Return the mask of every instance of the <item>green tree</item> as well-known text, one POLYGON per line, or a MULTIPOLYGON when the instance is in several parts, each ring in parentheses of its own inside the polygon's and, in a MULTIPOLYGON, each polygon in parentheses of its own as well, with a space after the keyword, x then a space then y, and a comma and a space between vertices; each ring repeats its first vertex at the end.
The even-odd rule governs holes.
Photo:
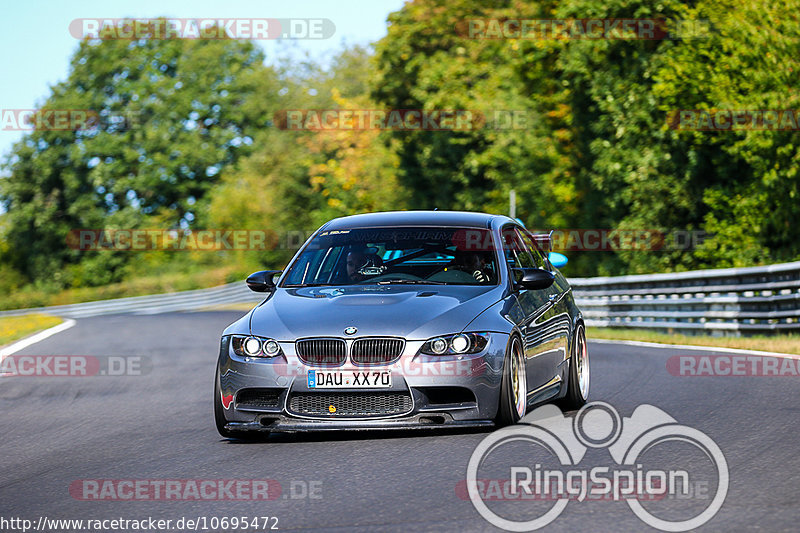
POLYGON ((564 0, 559 2, 496 2, 416 0, 391 16, 388 35, 376 45, 377 74, 372 93, 385 106, 405 108, 521 109, 531 114, 526 130, 398 133, 401 182, 411 189, 413 207, 446 207, 503 212, 509 188, 517 189, 521 217, 531 227, 630 229, 704 231, 712 235, 699 247, 648 252, 628 250, 571 254, 570 275, 617 274, 756 264, 795 258, 800 254, 796 225, 798 185, 796 131, 700 132, 676 131, 668 127, 668 118, 679 109, 796 109, 800 26, 796 14, 798 2, 728 0, 721 2, 564 0), (710 20, 710 34, 657 40, 589 40, 465 39, 456 29, 471 18, 522 19, 667 19, 672 29, 676 20, 710 20))
POLYGON ((18 142, 3 166, 9 177, 0 181, 0 201, 6 210, 8 251, 3 260, 25 274, 29 279, 64 284, 101 284, 118 279, 129 256, 105 252, 92 254, 68 249, 65 238, 71 228, 137 227, 153 214, 169 226, 191 226, 208 190, 216 183, 222 170, 250 152, 255 133, 266 125, 265 102, 277 91, 275 73, 263 66, 263 55, 252 43, 234 40, 143 39, 139 40, 83 40, 72 59, 68 79, 54 86, 42 109, 82 109, 98 113, 100 125, 68 131, 37 129, 18 142))
MULTIPOLYGON (((396 180, 397 161, 390 141, 383 133, 373 130, 297 131, 273 128, 262 130, 254 141, 254 152, 223 173, 222 181, 213 189, 207 214, 203 219, 209 227, 229 229, 252 229, 266 231, 275 249, 263 253, 235 252, 236 261, 241 264, 283 266, 305 237, 331 218, 357 213, 405 208, 406 193, 396 180)), ((281 96, 272 111, 320 109, 374 109, 375 105, 366 94, 370 64, 370 51, 360 46, 343 49, 326 69, 312 67, 281 77, 281 96)))

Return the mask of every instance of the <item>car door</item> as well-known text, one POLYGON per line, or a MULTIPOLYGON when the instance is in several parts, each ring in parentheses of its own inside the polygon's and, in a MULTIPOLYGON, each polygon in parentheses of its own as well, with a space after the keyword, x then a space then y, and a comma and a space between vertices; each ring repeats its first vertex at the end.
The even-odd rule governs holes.
MULTIPOLYGON (((552 381, 555 372, 554 357, 552 353, 554 348, 545 342, 546 338, 545 331, 547 325, 543 323, 544 317, 551 307, 546 291, 528 290, 520 290, 515 293, 520 310, 515 321, 523 336, 523 350, 525 355, 527 382, 529 393, 538 393, 552 381)), ((532 254, 526 249, 519 230, 514 226, 510 225, 503 228, 502 235, 506 263, 509 269, 518 268, 530 268, 537 267, 532 254)), ((530 394, 529 401, 534 398, 530 394)), ((513 277, 513 272, 509 274, 513 277)))
MULTIPOLYGON (((549 288, 537 292, 541 298, 545 300, 536 317, 531 319, 531 328, 535 333, 535 337, 530 341, 538 344, 540 364, 548 369, 548 383, 556 384, 567 375, 564 372, 569 355, 568 345, 570 334, 571 323, 568 307, 567 293, 568 287, 557 279, 549 288)), ((528 232, 520 228, 516 228, 527 252, 532 256, 535 266, 552 272, 553 269, 544 251, 542 251, 528 232)))

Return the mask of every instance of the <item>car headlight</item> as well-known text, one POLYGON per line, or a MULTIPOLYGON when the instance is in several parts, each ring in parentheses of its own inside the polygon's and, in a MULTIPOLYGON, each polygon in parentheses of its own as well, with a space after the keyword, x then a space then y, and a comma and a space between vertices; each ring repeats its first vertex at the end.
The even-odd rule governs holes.
POLYGON ((235 354, 242 357, 265 357, 269 358, 278 356, 282 354, 280 346, 274 339, 252 336, 236 335, 231 336, 231 346, 235 354))
POLYGON ((452 335, 435 337, 426 341, 420 350, 420 353, 431 355, 452 355, 473 354, 478 353, 484 350, 488 343, 489 337, 488 333, 462 333, 452 335))

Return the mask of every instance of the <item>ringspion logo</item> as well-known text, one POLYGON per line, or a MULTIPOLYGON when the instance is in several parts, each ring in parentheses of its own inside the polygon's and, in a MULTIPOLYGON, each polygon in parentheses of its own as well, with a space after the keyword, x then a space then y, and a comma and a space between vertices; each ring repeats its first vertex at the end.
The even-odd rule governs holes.
MULTIPOLYGON (((593 402, 584 406, 573 419, 566 418, 556 406, 546 404, 527 415, 518 425, 494 432, 478 444, 467 465, 466 486, 469 499, 482 517, 494 526, 509 531, 531 531, 545 527, 558 518, 569 503, 596 500, 623 501, 644 524, 665 531, 685 531, 702 526, 712 519, 724 503, 729 485, 729 474, 726 460, 718 445, 706 434, 694 428, 680 424, 665 412, 652 405, 639 405, 631 416, 623 419, 613 407, 604 402, 593 402), (666 455, 671 458, 678 457, 678 468, 647 468, 642 463, 656 454, 655 448, 677 444, 696 452, 714 478, 713 488, 709 480, 690 474, 702 466, 687 457, 687 452, 666 455), (590 449, 606 450, 615 464, 586 464, 585 457, 590 449), (514 505, 491 508, 490 503, 496 501, 517 501, 526 508, 514 505), (486 480, 497 481, 497 490, 487 490, 486 480), (691 487, 703 488, 702 492, 690 493, 691 487), (552 466, 543 463, 550 458, 552 466)), ((456 493, 463 490, 457 484, 456 493)))

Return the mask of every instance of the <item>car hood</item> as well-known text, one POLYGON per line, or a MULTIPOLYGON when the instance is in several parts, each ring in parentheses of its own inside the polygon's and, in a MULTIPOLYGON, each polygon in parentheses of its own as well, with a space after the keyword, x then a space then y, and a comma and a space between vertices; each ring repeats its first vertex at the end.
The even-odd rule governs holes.
POLYGON ((459 286, 370 286, 318 287, 279 289, 251 313, 251 334, 271 337, 281 341, 290 341, 301 337, 324 336, 345 336, 344 328, 357 327, 354 337, 369 336, 400 336, 412 340, 423 340, 433 336, 462 331, 477 315, 500 299, 501 287, 459 286))

